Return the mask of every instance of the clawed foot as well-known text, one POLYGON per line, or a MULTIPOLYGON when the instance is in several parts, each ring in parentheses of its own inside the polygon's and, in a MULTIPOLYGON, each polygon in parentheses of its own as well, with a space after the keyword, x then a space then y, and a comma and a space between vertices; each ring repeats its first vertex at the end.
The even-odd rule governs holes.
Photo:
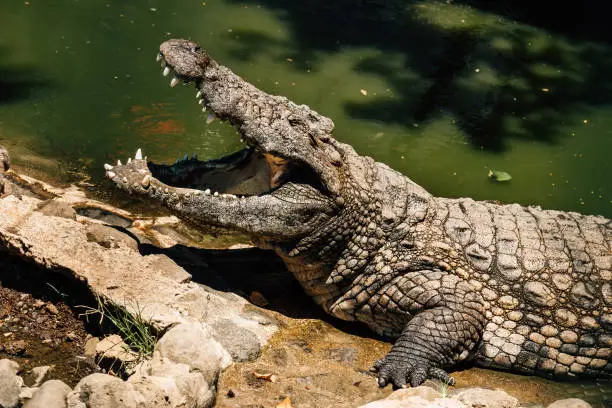
POLYGON ((444 383, 450 385, 454 385, 455 381, 447 372, 440 368, 432 366, 425 361, 412 363, 403 358, 395 358, 391 354, 386 357, 379 360, 374 364, 373 371, 377 372, 378 376, 377 380, 380 387, 384 387, 390 383, 396 388, 405 388, 408 383, 413 387, 417 387, 428 379, 438 379, 444 383))

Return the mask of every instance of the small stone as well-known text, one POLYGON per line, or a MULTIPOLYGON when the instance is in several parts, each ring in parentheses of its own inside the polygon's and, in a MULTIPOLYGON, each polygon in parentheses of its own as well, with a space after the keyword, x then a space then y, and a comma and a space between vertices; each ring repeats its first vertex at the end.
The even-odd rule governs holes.
POLYGON ((32 373, 33 381, 32 387, 39 387, 43 382, 45 378, 48 375, 49 371, 53 368, 50 366, 38 366, 40 367, 36 367, 32 368, 31 373, 32 373))
POLYGON ((48 310, 51 314, 56 315, 60 312, 59 311, 55 305, 51 303, 47 303, 45 306, 46 310, 48 310))

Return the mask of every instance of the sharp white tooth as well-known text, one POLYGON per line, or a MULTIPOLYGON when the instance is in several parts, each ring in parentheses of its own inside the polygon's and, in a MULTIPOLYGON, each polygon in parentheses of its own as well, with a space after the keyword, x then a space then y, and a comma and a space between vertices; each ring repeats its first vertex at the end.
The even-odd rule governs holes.
POLYGON ((130 164, 132 160, 131 156, 130 158, 127 159, 127 164, 130 164))
POLYGON ((216 117, 213 113, 209 114, 206 120, 207 125, 208 124, 211 124, 216 118, 216 117))
POLYGON ((204 192, 205 195, 209 195, 211 194, 211 190, 210 189, 206 189, 204 192))
POLYGON ((217 196, 220 194, 218 192, 214 192, 213 196, 217 196))
POLYGON ((158 53, 156 57, 156 61, 159 62, 162 60, 162 56, 161 53, 158 53))
POLYGON ((170 74, 171 70, 169 67, 165 67, 162 74, 164 75, 162 76, 168 76, 170 74))
POLYGON ((117 160, 117 165, 120 166, 122 165, 122 162, 119 160, 117 160))
POLYGON ((240 139, 240 142, 243 143, 244 143, 244 141, 241 137, 240 139))
POLYGON ((105 170, 109 171, 113 169, 114 167, 112 165, 108 164, 105 163, 104 166, 105 170))
POLYGON ((106 175, 109 179, 113 179, 116 175, 114 172, 110 171, 109 170, 106 174, 106 175))
POLYGON ((173 77, 170 83, 171 88, 172 87, 175 87, 180 81, 177 77, 173 77))
POLYGON ((207 109, 205 105, 202 109, 202 112, 206 112, 207 109))
POLYGON ((204 100, 202 99, 201 99, 197 102, 201 105, 205 104, 204 103, 204 100))
POLYGON ((189 159, 189 158, 188 154, 185 154, 183 158, 183 161, 188 161, 189 159))
POLYGON ((200 99, 201 95, 202 95, 201 91, 197 91, 196 95, 196 99, 200 99))
POLYGON ((141 183, 143 187, 148 187, 150 184, 150 175, 147 174, 142 180, 141 183))
POLYGON ((168 194, 169 192, 168 188, 165 188, 164 191, 164 193, 168 194))
POLYGON ((192 156, 192 160, 197 160, 197 153, 194 152, 192 156))
POLYGON ((135 159, 138 160, 142 160, 143 156, 142 158, 142 153, 141 148, 138 148, 138 149, 135 155, 135 159))

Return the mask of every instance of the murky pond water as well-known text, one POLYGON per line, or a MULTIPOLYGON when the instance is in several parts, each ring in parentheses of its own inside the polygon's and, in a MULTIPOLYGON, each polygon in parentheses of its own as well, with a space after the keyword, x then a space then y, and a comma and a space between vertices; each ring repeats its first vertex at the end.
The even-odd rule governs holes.
POLYGON ((186 153, 197 152, 200 158, 213 158, 241 147, 234 130, 216 121, 207 126, 190 86, 171 89, 154 61, 159 43, 168 38, 187 37, 198 41, 218 60, 266 91, 285 95, 299 103, 304 103, 336 121, 336 138, 408 175, 435 195, 517 202, 612 217, 612 53, 609 43, 578 33, 563 34, 513 20, 508 13, 489 12, 449 1, 328 1, 296 2, 277 0, 135 1, 34 0, 0 2, 0 143, 11 149, 17 167, 47 174, 55 180, 88 182, 97 194, 110 194, 111 186, 103 181, 102 163, 133 154, 138 146, 153 160, 170 162, 186 153), (495 183, 486 177, 490 169, 505 170, 514 177, 508 183, 495 183))

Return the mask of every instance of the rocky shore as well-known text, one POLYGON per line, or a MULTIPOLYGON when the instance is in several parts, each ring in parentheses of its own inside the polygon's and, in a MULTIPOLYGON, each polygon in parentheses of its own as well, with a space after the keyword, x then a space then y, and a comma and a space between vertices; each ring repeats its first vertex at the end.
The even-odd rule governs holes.
MULTIPOLYGON (((516 398, 505 391, 465 386, 458 374, 458 387, 447 388, 435 383, 420 387, 395 391, 379 389, 367 370, 373 357, 389 345, 381 341, 339 331, 327 323, 299 316, 289 317, 276 310, 264 309, 269 300, 258 292, 243 293, 249 301, 218 284, 224 278, 215 275, 214 262, 189 249, 197 245, 187 227, 174 217, 143 217, 91 199, 77 187, 57 188, 1 168, 0 173, 0 255, 19 258, 48 274, 59 274, 75 282, 75 287, 104 302, 109 302, 130 314, 139 315, 158 334, 152 356, 124 370, 121 376, 99 372, 85 376, 73 388, 54 378, 51 371, 26 386, 23 369, 16 361, 0 359, 0 407, 90 408, 131 407, 264 407, 358 407, 371 408, 420 407, 520 407, 579 408, 592 406, 579 399, 546 400, 545 404, 529 402, 529 398, 516 398), (196 272, 200 281, 212 283, 208 286, 194 280, 196 272)), ((98 344, 98 357, 112 353, 114 359, 129 360, 132 351, 115 336, 106 349, 98 344)), ((228 247, 232 258, 250 254, 248 247, 228 247)), ((296 296, 289 301, 299 304, 301 300, 296 296)), ((250 257, 247 264, 254 265, 250 257)))

